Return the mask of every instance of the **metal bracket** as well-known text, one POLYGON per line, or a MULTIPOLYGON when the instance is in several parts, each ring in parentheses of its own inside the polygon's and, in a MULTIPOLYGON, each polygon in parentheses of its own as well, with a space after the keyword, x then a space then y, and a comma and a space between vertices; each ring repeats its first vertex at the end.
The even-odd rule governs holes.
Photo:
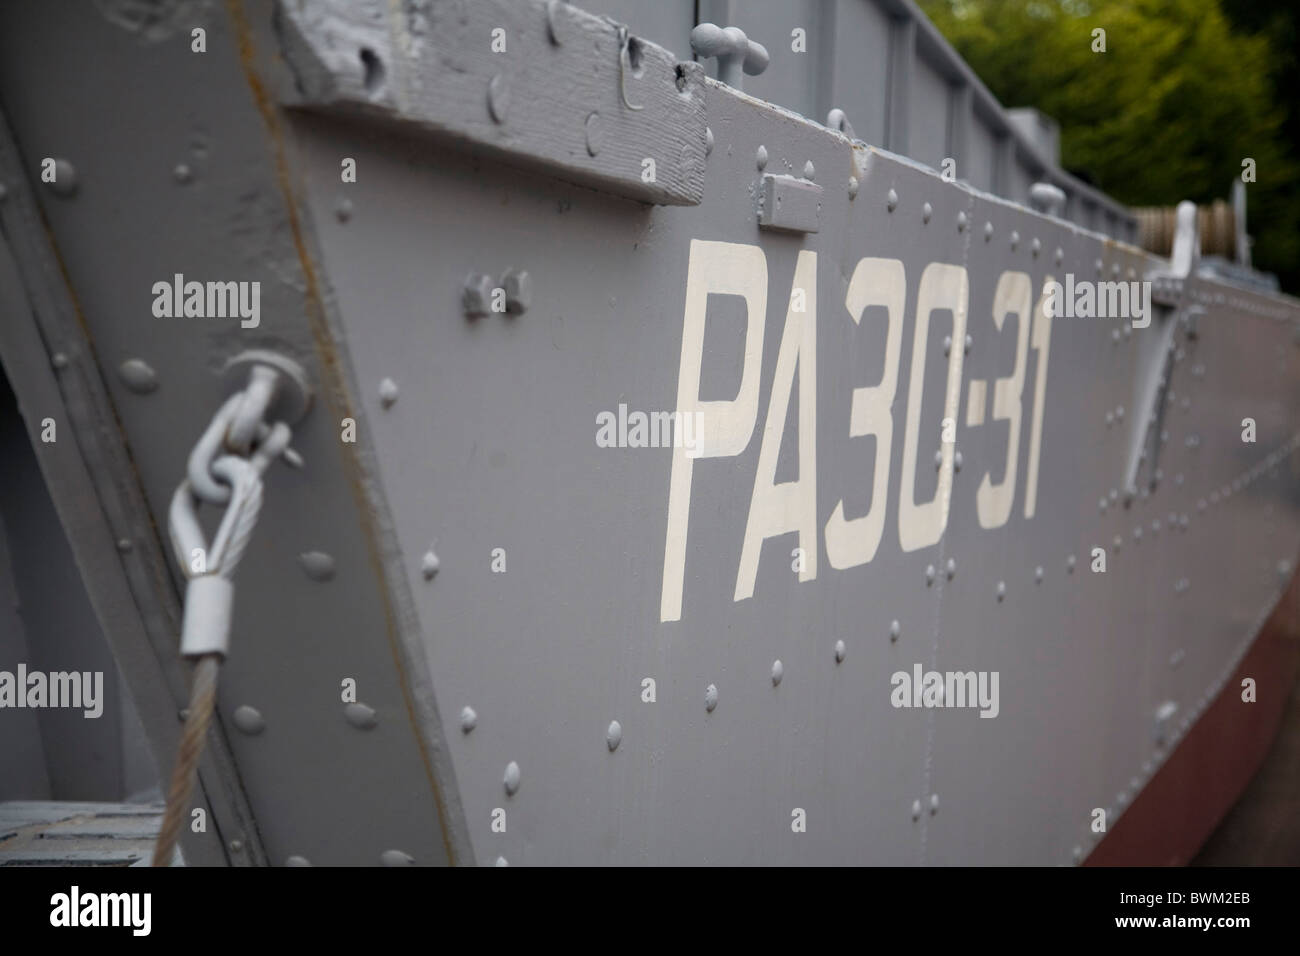
POLYGON ((456 5, 460 13, 438 17, 434 30, 419 5, 366 0, 278 0, 275 11, 282 58, 294 76, 281 98, 286 105, 322 113, 380 120, 410 134, 420 134, 487 151, 518 165, 621 196, 658 204, 695 205, 702 201, 706 150, 703 68, 627 32, 627 27, 565 4, 535 0, 482 0, 456 5), (484 38, 501 35, 510 53, 494 51, 484 38), (654 159, 656 175, 646 182, 643 161, 654 159))
POLYGON ((758 222, 761 228, 800 233, 816 233, 819 229, 819 222, 822 205, 822 187, 812 182, 783 175, 763 174, 759 195, 758 222))
MULTIPOLYGON (((1176 348, 1175 338, 1180 311, 1186 317, 1190 311, 1184 304, 1188 299, 1188 285, 1194 276, 1200 250, 1196 206, 1185 200, 1177 208, 1175 237, 1169 268, 1154 270, 1145 278, 1152 283, 1151 296, 1152 312, 1160 307, 1157 337, 1154 343, 1147 343, 1140 367, 1138 414, 1133 415, 1124 485, 1125 503, 1138 494, 1141 471, 1145 463, 1148 477, 1147 488, 1154 489, 1158 482, 1158 466, 1165 410, 1176 348)), ((1189 335, 1195 336, 1194 325, 1189 320, 1189 335)))

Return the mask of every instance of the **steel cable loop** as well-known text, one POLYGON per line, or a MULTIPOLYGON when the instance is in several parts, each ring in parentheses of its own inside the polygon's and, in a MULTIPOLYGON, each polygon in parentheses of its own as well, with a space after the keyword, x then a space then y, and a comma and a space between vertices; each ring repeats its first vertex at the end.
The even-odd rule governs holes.
POLYGON ((230 499, 230 489, 220 484, 212 474, 210 466, 222 448, 231 424, 243 402, 243 392, 238 392, 230 397, 220 408, 192 450, 187 461, 187 476, 191 487, 198 498, 211 504, 224 504, 230 499))
POLYGON ((285 423, 257 426, 258 443, 248 460, 231 454, 213 458, 244 395, 238 392, 221 407, 189 458, 188 477, 179 484, 170 502, 168 528, 174 554, 188 583, 181 639, 181 654, 196 661, 189 706, 168 791, 163 821, 154 849, 152 866, 170 866, 197 776, 197 770, 214 709, 219 668, 228 644, 233 587, 229 584, 250 541, 263 501, 262 473, 275 458, 283 456, 294 462, 288 443, 292 434, 285 423), (195 484, 195 463, 202 465, 202 485, 223 490, 229 503, 209 550, 196 514, 203 494, 195 484))

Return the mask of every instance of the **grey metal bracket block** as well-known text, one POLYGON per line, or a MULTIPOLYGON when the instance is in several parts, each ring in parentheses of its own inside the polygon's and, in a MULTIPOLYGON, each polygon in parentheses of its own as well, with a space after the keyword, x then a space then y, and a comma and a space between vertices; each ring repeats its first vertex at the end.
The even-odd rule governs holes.
POLYGON ((330 0, 306 5, 281 0, 275 11, 283 55, 294 75, 296 91, 284 95, 285 104, 324 112, 375 117, 408 131, 427 133, 491 151, 510 162, 617 195, 656 204, 695 205, 702 200, 706 149, 703 67, 629 34, 625 27, 562 3, 438 0, 418 9, 379 2, 330 0))

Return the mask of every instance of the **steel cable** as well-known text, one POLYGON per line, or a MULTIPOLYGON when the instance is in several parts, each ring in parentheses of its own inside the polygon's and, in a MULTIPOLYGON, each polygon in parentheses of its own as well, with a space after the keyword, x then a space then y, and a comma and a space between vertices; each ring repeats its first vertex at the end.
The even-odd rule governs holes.
POLYGON ((168 792, 163 822, 155 845, 152 866, 170 866, 192 790, 197 776, 197 765, 202 753, 213 710, 221 655, 210 654, 200 657, 195 665, 189 707, 177 752, 177 756, 168 792))

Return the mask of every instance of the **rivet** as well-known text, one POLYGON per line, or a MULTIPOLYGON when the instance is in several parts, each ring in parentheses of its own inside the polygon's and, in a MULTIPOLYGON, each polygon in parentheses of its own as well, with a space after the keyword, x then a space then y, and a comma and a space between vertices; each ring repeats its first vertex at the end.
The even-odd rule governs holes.
POLYGON ((1118 501, 1118 491, 1116 488, 1112 487, 1109 492, 1109 497, 1112 502, 1118 501))
POLYGON ((913 801, 911 810, 912 814, 912 818, 914 821, 920 819, 922 808, 921 801, 918 799, 913 801))
POLYGON ((951 336, 945 336, 943 343, 943 351, 945 356, 949 355, 951 350, 952 342, 951 336))
POLYGON ((1010 236, 1010 246, 1013 251, 1017 248, 1020 238, 1018 231, 1013 230, 1010 236))
POLYGON ((1058 246, 1054 253, 1055 263, 1059 266, 1063 260, 1063 250, 1058 246))
POLYGON ((415 861, 413 857, 399 850, 391 849, 383 852, 380 857, 381 864, 386 867, 410 866, 414 865, 415 861))
POLYGON ((310 579, 320 582, 330 580, 334 575, 336 570, 334 559, 328 554, 319 551, 303 552, 298 557, 299 564, 310 579))
POLYGON ((146 394, 155 390, 158 386, 158 381, 156 373, 146 362, 137 358, 125 360, 119 367, 119 376, 128 389, 139 394, 146 394))
POLYGON ((1105 416, 1105 422, 1107 427, 1112 427, 1114 423, 1114 414, 1111 412, 1107 412, 1105 416))
POLYGON ((597 112, 593 111, 587 117, 585 123, 585 136, 586 148, 590 156, 595 157, 603 146, 603 125, 597 112))
POLYGON ((924 202, 922 209, 922 217, 924 223, 928 223, 932 214, 932 208, 930 202, 924 202))
POLYGON ((177 716, 179 721, 182 723, 186 722, 189 718, 190 714, 189 708, 185 708, 178 711, 177 716))
POLYGON ((887 211, 892 213, 895 209, 898 203, 899 199, 898 195, 892 187, 887 194, 886 201, 887 211))
POLYGON ((968 221, 967 214, 963 211, 958 213, 957 220, 957 227, 959 232, 965 231, 968 221))
POLYGON ((962 467, 963 459, 962 454, 959 450, 955 450, 953 458, 954 470, 960 472, 962 467))
POLYGON ((298 855, 294 855, 287 858, 284 865, 287 867, 309 867, 312 865, 305 857, 298 855))
POLYGON ((116 546, 119 552, 124 553, 131 552, 133 545, 131 540, 127 538, 121 538, 116 542, 116 546))
POLYGON ((477 715, 473 707, 465 706, 460 713, 460 726, 463 732, 467 734, 476 728, 477 721, 477 715))
POLYGON ((813 181, 815 178, 815 168, 813 163, 809 160, 805 164, 803 168, 803 178, 809 181, 813 181))
POLYGON ((996 588, 996 596, 998 601, 1004 600, 1006 593, 1006 586, 1004 581, 998 581, 996 588))
POLYGON ((1035 579, 1036 583, 1041 583, 1044 577, 1044 569, 1040 566, 1035 567, 1035 579))
POLYGON ((760 172, 764 170, 768 161, 768 153, 764 145, 759 145, 756 151, 755 158, 757 168, 760 172))
POLYGON ((896 620, 891 621, 890 630, 890 638, 891 642, 896 642, 900 636, 901 630, 900 621, 896 620))
POLYGON ((1118 329, 1113 329, 1111 334, 1112 344, 1118 344, 1120 340, 1120 333, 1118 329))
POLYGON ((1112 274, 1115 276, 1119 276, 1121 269, 1120 264, 1116 263, 1112 265, 1112 274))
POLYGON ((774 686, 779 686, 783 677, 784 669, 781 661, 778 659, 773 662, 771 670, 771 679, 774 686))
POLYGON ((936 794, 932 794, 930 800, 930 811, 931 815, 936 815, 939 808, 939 796, 936 794))
POLYGON ((437 573, 440 567, 440 560, 431 548, 423 555, 421 566, 421 570, 423 575, 426 580, 431 580, 437 573))
POLYGON ((54 181, 49 184, 52 191, 58 195, 66 197, 72 195, 78 187, 78 180, 76 170, 68 160, 61 158, 56 158, 54 164, 54 181))
POLYGON ((516 761, 510 761, 506 768, 503 780, 505 788, 507 794, 512 796, 518 791, 520 783, 520 769, 516 761))
POLYGON ((1123 540, 1121 536, 1117 534, 1113 538, 1112 543, 1116 552, 1120 552, 1122 550, 1123 540))
POLYGON ((378 392, 381 402, 384 408, 389 408, 397 401, 398 395, 398 387, 394 381, 390 378, 384 378, 379 385, 378 392))
POLYGON ((254 736, 262 733, 265 728, 265 720, 258 710, 248 705, 241 705, 234 711, 233 721, 238 729, 247 735, 254 736))
POLYGON ((494 865, 497 867, 508 867, 509 865, 507 860, 503 856, 499 856, 496 860, 494 865))
POLYGON ((562 45, 562 38, 558 29, 558 8, 563 5, 563 0, 548 0, 545 9, 547 25, 548 38, 552 44, 558 46, 562 45))
POLYGON ((714 146, 714 135, 710 127, 706 127, 706 137, 705 146, 706 156, 710 155, 714 146))
POLYGON ((1099 500, 1099 510, 1101 513, 1105 513, 1107 509, 1107 499, 1104 497, 1099 500))
POLYGON ((1031 248, 1032 254, 1035 258, 1039 255, 1041 248, 1041 241, 1037 238, 1032 239, 1031 248))
POLYGON ((193 174, 191 168, 187 165, 182 163, 175 166, 173 170, 173 176, 176 182, 183 185, 191 182, 193 178, 193 174))
POLYGON ((984 238, 986 242, 990 241, 994 233, 994 228, 991 222, 986 221, 983 232, 984 238))
POLYGON ((846 647, 843 640, 837 640, 834 649, 835 660, 837 664, 842 663, 846 655, 846 647))
POLYGON ((933 585, 936 574, 936 570, 932 564, 927 566, 925 572, 926 585, 929 586, 933 585))
POLYGON ((964 353, 969 354, 973 345, 973 339, 970 334, 966 334, 964 341, 964 353))
POLYGON ((346 222, 350 220, 353 210, 353 206, 351 200, 345 197, 340 199, 336 205, 335 214, 339 222, 346 222))
POLYGON ((524 313, 531 304, 532 290, 532 282, 530 274, 526 271, 509 268, 502 276, 501 284, 505 294, 507 314, 518 315, 524 313))
POLYGON ((854 176, 850 176, 847 190, 850 200, 855 198, 859 189, 859 180, 854 176))
POLYGON ((1122 405, 1117 407, 1115 411, 1115 415, 1118 420, 1123 421, 1125 416, 1125 409, 1122 405))
POLYGON ((706 688, 705 699, 706 711, 711 712, 716 708, 718 700, 718 691, 715 684, 709 684, 706 688))
POLYGON ((353 702, 346 705, 344 709, 345 718, 353 727, 363 730, 373 729, 377 724, 376 712, 370 707, 361 702, 353 702))
POLYGON ((1133 529, 1132 535, 1135 541, 1140 541, 1142 537, 1142 528, 1139 526, 1133 529))
POLYGON ((940 469, 942 464, 942 449, 935 450, 934 459, 934 463, 936 470, 940 469))
POLYGON ((68 365, 69 361, 67 355, 62 352, 55 352, 51 358, 51 364, 56 369, 63 369, 68 365))
POLYGON ((490 307, 490 301, 493 291, 492 279, 488 275, 471 273, 463 280, 461 294, 463 311, 469 317, 476 317, 488 314, 490 307))
POLYGON ((230 852, 239 853, 243 851, 243 842, 238 839, 230 840, 229 846, 230 852))
POLYGON ((488 103, 490 115, 494 121, 500 124, 505 122, 510 103, 510 94, 508 82, 503 74, 496 74, 490 80, 488 92, 488 103))
POLYGON ((956 564, 955 559, 951 557, 947 559, 946 566, 946 571, 947 577, 950 581, 955 576, 956 564))
POLYGON ((622 738, 622 729, 620 723, 616 720, 612 720, 608 726, 606 736, 607 745, 610 752, 614 752, 618 747, 622 738))
POLYGON ((1067 573, 1073 573, 1076 566, 1076 556, 1072 554, 1067 557, 1067 573))

